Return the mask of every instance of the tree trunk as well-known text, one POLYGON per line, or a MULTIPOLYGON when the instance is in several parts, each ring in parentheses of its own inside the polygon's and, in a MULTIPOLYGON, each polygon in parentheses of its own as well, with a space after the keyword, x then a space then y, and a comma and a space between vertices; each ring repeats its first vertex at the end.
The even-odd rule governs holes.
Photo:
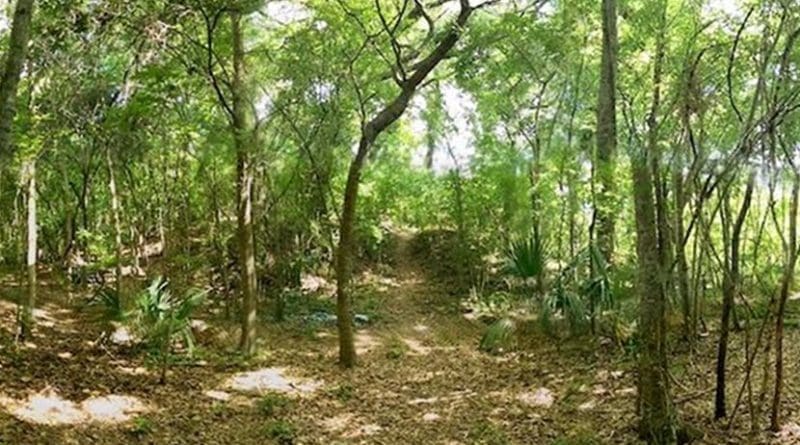
POLYGON ((739 287, 739 253, 743 226, 751 204, 755 180, 755 172, 751 172, 747 183, 744 197, 732 230, 729 249, 730 253, 728 267, 724 274, 723 281, 723 301, 717 359, 716 372, 715 409, 714 416, 716 420, 726 416, 726 362, 731 314, 734 309, 735 300, 739 287))
POLYGON ((662 261, 664 256, 659 240, 666 236, 659 234, 657 220, 657 192, 654 182, 652 166, 657 165, 658 147, 658 123, 657 116, 660 105, 661 79, 665 52, 666 6, 665 0, 662 5, 653 79, 653 95, 648 124, 647 147, 632 155, 633 187, 637 241, 638 271, 637 286, 640 297, 640 333, 642 345, 639 360, 639 381, 640 435, 651 444, 664 445, 673 443, 675 439, 674 412, 669 390, 670 384, 668 375, 666 310, 665 273, 662 261))
POLYGON ((118 297, 122 298, 122 284, 123 272, 122 265, 123 251, 120 201, 118 193, 114 168, 109 148, 106 151, 106 161, 109 178, 109 190, 111 198, 111 203, 112 217, 114 229, 115 255, 115 286, 118 297))
POLYGON ((26 58, 34 5, 34 0, 17 0, 12 24, 8 51, 5 58, 5 64, 0 81, 0 165, 7 165, 6 159, 10 158, 12 153, 11 146, 11 134, 12 126, 16 112, 16 100, 17 90, 23 66, 26 58))
POLYGON ((24 174, 27 184, 27 236, 26 251, 27 294, 22 306, 20 321, 20 340, 24 341, 32 338, 32 333, 34 325, 33 309, 35 305, 37 289, 37 232, 38 228, 37 217, 37 193, 36 184, 35 161, 31 160, 26 163, 24 174))
POLYGON ((616 0, 602 0, 602 18, 603 44, 601 62, 600 85, 597 110, 597 135, 596 171, 599 187, 596 203, 597 228, 596 232, 597 244, 607 263, 611 264, 614 247, 614 235, 615 227, 613 197, 615 185, 614 177, 615 173, 614 156, 617 144, 616 109, 616 82, 618 45, 616 0))
POLYGON ((783 353, 784 321, 786 306, 794 276, 794 271, 798 256, 797 241, 798 200, 800 193, 800 174, 795 172, 791 197, 789 216, 789 234, 786 249, 786 262, 784 268, 776 316, 775 341, 775 378, 770 420, 770 429, 774 432, 780 431, 780 410, 783 382, 783 353))
POLYGON ((683 336, 686 341, 693 342, 696 333, 692 329, 692 299, 689 280, 689 271, 686 250, 686 245, 684 241, 685 232, 684 221, 684 210, 686 206, 686 194, 684 186, 684 179, 682 169, 682 164, 678 163, 673 169, 674 228, 673 232, 674 236, 677 288, 681 304, 683 319, 683 336))
POLYGON ((245 354, 252 354, 255 348, 257 313, 256 288, 257 283, 254 241, 253 216, 253 180, 252 150, 254 143, 254 117, 247 102, 244 80, 245 72, 245 54, 241 26, 241 15, 237 10, 231 13, 234 66, 234 77, 232 86, 233 104, 233 118, 232 123, 237 161, 237 232, 239 248, 239 262, 241 278, 240 282, 242 301, 240 350, 245 354))

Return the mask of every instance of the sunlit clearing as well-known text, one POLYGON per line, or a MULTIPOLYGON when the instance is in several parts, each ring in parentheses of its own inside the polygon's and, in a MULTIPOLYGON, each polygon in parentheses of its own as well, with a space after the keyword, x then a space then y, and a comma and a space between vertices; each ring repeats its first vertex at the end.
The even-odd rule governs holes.
POLYGON ((287 375, 287 370, 283 368, 265 368, 259 370, 235 374, 226 382, 225 386, 238 391, 253 392, 264 393, 262 392, 274 391, 292 394, 305 394, 315 392, 322 384, 317 381, 293 377, 287 375))
POLYGON ((111 395, 100 397, 93 397, 77 403, 62 398, 55 391, 47 390, 40 393, 30 395, 26 400, 16 400, 0 395, 0 405, 10 414, 23 421, 36 424, 53 425, 73 425, 89 423, 120 423, 130 420, 134 415, 147 411, 146 406, 137 398, 130 396, 111 395))

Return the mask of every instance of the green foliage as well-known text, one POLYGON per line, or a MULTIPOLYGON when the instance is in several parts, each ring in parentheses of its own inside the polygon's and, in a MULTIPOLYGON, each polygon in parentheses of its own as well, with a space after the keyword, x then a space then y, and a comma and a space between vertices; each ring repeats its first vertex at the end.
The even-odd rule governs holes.
POLYGON ((347 402, 351 400, 355 397, 356 390, 352 385, 345 383, 338 385, 334 388, 331 391, 332 396, 341 402, 347 402))
POLYGON ((295 426, 289 422, 284 420, 270 420, 263 426, 263 434, 268 438, 273 440, 280 445, 293 445, 297 432, 295 426))
POLYGON ((402 339, 396 336, 392 336, 389 340, 386 345, 386 357, 392 360, 398 360, 402 358, 408 353, 409 347, 402 339))
POLYGON ((481 340, 479 348, 481 351, 493 354, 500 354, 512 350, 516 345, 516 340, 515 336, 516 330, 516 325, 514 321, 508 318, 504 318, 495 322, 488 327, 481 340))
POLYGON ((185 296, 181 298, 174 297, 168 288, 168 283, 164 278, 160 277, 153 280, 150 285, 139 294, 135 302, 135 325, 142 335, 146 343, 158 351, 164 351, 176 339, 181 339, 191 355, 194 348, 194 340, 191 329, 191 317, 193 313, 201 304, 205 297, 205 292, 195 290, 187 292, 185 296))
POLYGON ((128 313, 124 309, 121 297, 115 288, 109 287, 102 287, 96 291, 86 306, 93 308, 98 308, 100 311, 95 321, 104 323, 121 322, 127 320, 128 313))
POLYGON ((507 445, 511 443, 504 431, 490 421, 480 421, 472 426, 469 431, 468 436, 471 443, 478 445, 507 445))
POLYGON ((256 407, 261 414, 267 417, 273 417, 277 415, 291 404, 291 400, 282 394, 276 393, 268 393, 259 399, 256 403, 256 407))
POLYGON ((485 320, 496 320, 506 315, 514 306, 516 296, 504 291, 487 291, 474 286, 470 291, 469 297, 461 304, 465 310, 474 314, 479 318, 485 320))
POLYGON ((147 417, 142 416, 138 416, 133 419, 131 427, 128 431, 132 434, 138 436, 142 436, 153 433, 155 429, 155 425, 153 421, 147 417))
POLYGON ((545 243, 542 236, 537 231, 533 231, 529 237, 512 241, 505 251, 505 258, 504 271, 513 276, 523 280, 538 279, 544 274, 547 260, 545 243))
POLYGON ((595 320, 600 316, 603 310, 614 310, 617 303, 612 288, 612 284, 607 265, 602 255, 594 245, 590 245, 579 253, 564 267, 554 283, 551 290, 541 300, 539 317, 543 330, 550 335, 554 335, 556 329, 554 320, 557 316, 565 320, 571 333, 579 334, 585 331, 590 321, 595 320))

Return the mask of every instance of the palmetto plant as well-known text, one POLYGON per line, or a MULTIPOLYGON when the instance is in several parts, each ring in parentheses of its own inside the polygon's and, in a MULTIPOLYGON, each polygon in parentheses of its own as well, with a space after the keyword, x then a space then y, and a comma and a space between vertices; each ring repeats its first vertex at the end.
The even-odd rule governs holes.
POLYGON ((122 322, 126 319, 127 315, 122 304, 119 293, 115 289, 108 287, 102 287, 91 298, 88 303, 89 307, 98 308, 100 312, 97 317, 96 321, 105 323, 122 322))
POLYGON ((552 290, 542 299, 540 319, 546 331, 552 330, 552 317, 556 314, 560 314, 567 320, 571 331, 579 331, 585 327, 587 321, 591 323, 592 332, 595 330, 595 319, 601 309, 612 309, 616 304, 606 263, 601 252, 594 245, 590 245, 578 253, 563 269, 554 283, 552 290))
POLYGON ((187 292, 182 298, 175 297, 168 288, 168 281, 163 278, 159 277, 140 293, 135 302, 135 324, 146 344, 159 356, 161 364, 161 382, 165 380, 167 365, 174 340, 182 340, 190 356, 194 349, 194 339, 191 328, 191 315, 200 305, 204 299, 205 292, 194 290, 187 292))
POLYGON ((534 230, 529 237, 518 239, 511 242, 505 252, 505 272, 510 275, 528 282, 534 280, 537 292, 542 292, 544 285, 544 277, 546 265, 546 244, 543 238, 539 232, 534 230))

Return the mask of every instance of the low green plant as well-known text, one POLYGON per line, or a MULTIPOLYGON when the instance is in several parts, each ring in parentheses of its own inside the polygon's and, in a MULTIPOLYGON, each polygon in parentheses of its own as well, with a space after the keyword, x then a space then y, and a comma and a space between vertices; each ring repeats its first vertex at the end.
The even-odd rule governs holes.
POLYGON ((146 417, 142 416, 137 416, 132 420, 132 424, 129 430, 130 433, 137 436, 141 436, 152 433, 155 428, 153 421, 146 417))
POLYGON ((387 343, 386 357, 393 360, 397 360, 403 358, 407 353, 409 348, 407 344, 397 337, 391 337, 387 343))
POLYGON ((510 441, 505 433, 498 427, 489 421, 484 420, 477 423, 470 429, 469 435, 470 443, 484 445, 508 445, 510 441))
POLYGON ((264 435, 270 439, 275 440, 280 445, 293 445, 296 434, 296 428, 290 423, 284 420, 269 420, 264 426, 264 435))
POLYGON ((86 306, 100 310, 95 320, 97 322, 109 323, 114 322, 122 322, 126 320, 128 314, 124 309, 121 298, 116 289, 109 287, 102 287, 94 293, 86 306))
POLYGON ((256 402, 256 407, 260 413, 267 417, 272 417, 289 406, 292 401, 282 394, 274 393, 268 393, 256 402))
POLYGON ((345 383, 339 385, 331 390, 331 395, 341 402, 346 402, 352 399, 355 395, 355 390, 353 386, 349 384, 345 383))
POLYGON ((544 285, 544 275, 546 271, 546 245, 543 236, 535 229, 528 237, 512 241, 505 251, 505 260, 504 271, 508 274, 527 282, 534 281, 537 290, 542 290, 544 285))
POLYGON ((515 340, 516 325, 512 319, 504 318, 497 321, 488 327, 481 340, 479 348, 482 351, 493 354, 498 354, 509 351, 515 347, 515 340))
POLYGON ((192 355, 195 346, 191 326, 191 315, 200 305, 205 297, 205 292, 194 290, 188 292, 181 298, 175 298, 168 288, 168 281, 160 276, 140 293, 135 302, 135 327, 139 332, 145 344, 160 359, 161 367, 161 383, 165 381, 167 367, 172 350, 173 342, 180 339, 186 347, 188 354, 192 355))

